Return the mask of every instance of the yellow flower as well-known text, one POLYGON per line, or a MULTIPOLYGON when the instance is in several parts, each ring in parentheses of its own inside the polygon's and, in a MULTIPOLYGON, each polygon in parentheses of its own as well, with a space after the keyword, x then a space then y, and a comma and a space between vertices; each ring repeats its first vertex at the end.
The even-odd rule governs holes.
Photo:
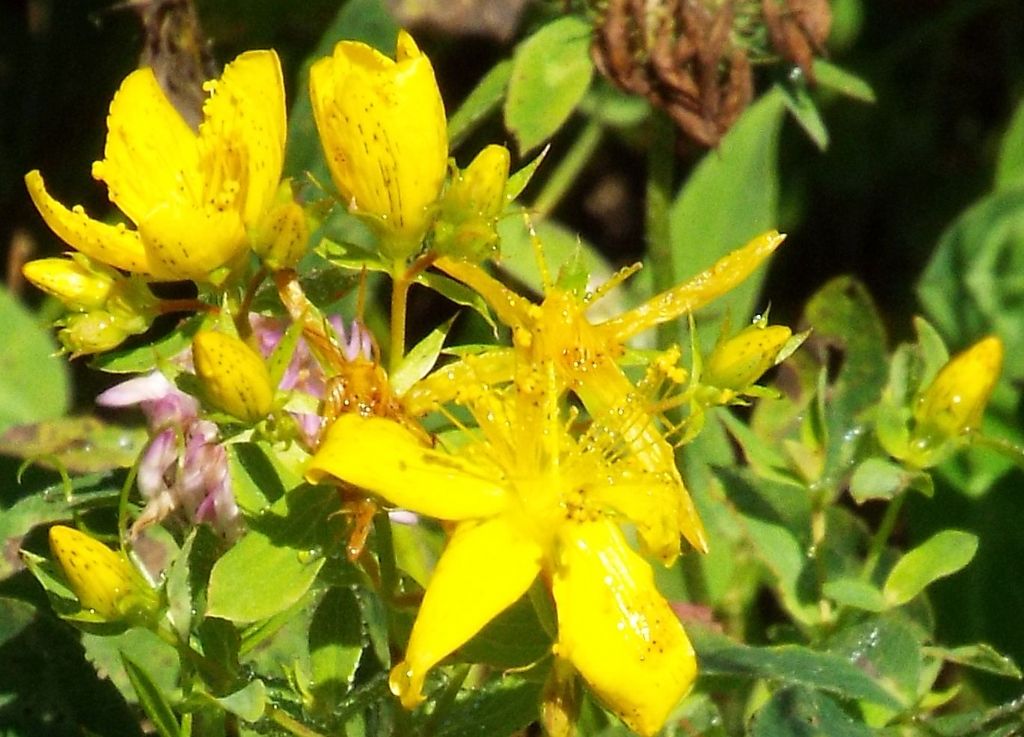
MULTIPOLYGON (((658 487, 663 496, 650 502, 651 513, 638 516, 646 522, 637 529, 645 549, 668 564, 678 555, 680 532, 697 550, 706 551, 707 544, 703 527, 675 464, 674 450, 658 427, 655 415, 646 405, 644 393, 635 386, 617 362, 625 352, 627 340, 649 328, 695 310, 738 285, 781 244, 783 237, 773 230, 758 237, 688 281, 658 295, 638 307, 600 323, 592 323, 585 315, 590 306, 632 271, 627 270, 594 293, 581 296, 554 285, 547 285, 544 301, 537 305, 506 288, 477 265, 448 258, 439 259, 436 266, 481 294, 501 321, 512 328, 514 348, 493 350, 444 367, 413 387, 402 399, 411 414, 422 415, 447 401, 468 399, 476 384, 466 378, 477 376, 488 385, 510 381, 518 358, 533 364, 552 363, 559 391, 567 388, 578 396, 593 419, 618 432, 645 467, 672 479, 672 484, 658 487)), ((663 373, 671 380, 678 380, 680 371, 664 360, 663 373)))
POLYGON ((333 478, 362 487, 401 507, 455 523, 454 530, 432 576, 411 634, 405 659, 392 670, 390 686, 408 709, 420 702, 425 674, 527 591, 539 574, 550 587, 558 615, 557 657, 570 662, 604 703, 640 734, 651 735, 660 729, 672 708, 689 690, 697 673, 694 652, 677 616, 655 588, 651 566, 632 550, 618 524, 644 525, 652 507, 674 487, 674 478, 646 467, 613 430, 594 421, 582 436, 571 433, 572 421, 559 412, 561 395, 552 363, 518 362, 516 382, 501 389, 483 389, 467 404, 479 429, 466 432, 468 442, 451 451, 432 448, 409 428, 387 419, 342 415, 330 428, 306 472, 310 482, 333 478))
POLYGON ((916 424, 914 435, 916 440, 931 443, 958 438, 979 428, 987 404, 1001 372, 1004 351, 1001 339, 990 335, 953 357, 943 366, 929 385, 919 395, 912 410, 916 424))
POLYGON ((52 552, 63 571, 69 585, 84 608, 109 621, 120 620, 138 613, 152 612, 157 606, 155 592, 148 586, 134 567, 123 554, 114 551, 95 539, 75 529, 57 525, 50 528, 49 539, 52 552))
POLYGON ((361 42, 343 41, 337 44, 332 55, 315 63, 310 72, 310 89, 314 116, 334 183, 352 211, 372 216, 382 232, 382 249, 393 258, 404 258, 418 248, 432 220, 432 209, 441 192, 447 166, 448 151, 445 112, 429 59, 421 53, 410 35, 402 30, 398 36, 394 61, 361 42))
POLYGON ((258 225, 273 200, 280 180, 285 137, 284 93, 279 60, 273 51, 244 52, 226 67, 221 79, 205 84, 209 92, 198 133, 192 130, 163 93, 151 69, 143 68, 126 77, 111 103, 104 159, 93 164, 93 176, 107 185, 109 197, 137 228, 111 225, 90 218, 79 205, 68 209, 49 195, 38 170, 25 176, 29 193, 48 226, 65 242, 94 260, 156 280, 211 280, 211 273, 232 262, 249 247, 247 230, 258 225))
POLYGON ((272 407, 274 392, 268 368, 261 356, 240 339, 222 332, 206 330, 197 333, 193 340, 192 350, 196 373, 202 384, 206 399, 216 408, 246 422, 255 423, 267 415, 272 407))

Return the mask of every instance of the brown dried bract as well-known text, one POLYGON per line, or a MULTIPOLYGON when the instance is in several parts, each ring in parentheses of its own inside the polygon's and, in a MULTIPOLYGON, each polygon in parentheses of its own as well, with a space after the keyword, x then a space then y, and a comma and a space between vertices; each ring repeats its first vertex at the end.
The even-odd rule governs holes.
POLYGON ((813 64, 814 55, 821 55, 831 27, 831 11, 827 0, 762 0, 762 9, 764 22, 769 32, 772 44, 781 57, 799 66, 809 80, 814 81, 813 64))
POLYGON ((603 74, 625 91, 645 96, 653 105, 664 110, 691 139, 705 146, 714 146, 750 102, 753 90, 751 68, 745 50, 732 43, 733 3, 727 2, 713 10, 698 0, 608 0, 596 29, 592 52, 596 64, 603 74))

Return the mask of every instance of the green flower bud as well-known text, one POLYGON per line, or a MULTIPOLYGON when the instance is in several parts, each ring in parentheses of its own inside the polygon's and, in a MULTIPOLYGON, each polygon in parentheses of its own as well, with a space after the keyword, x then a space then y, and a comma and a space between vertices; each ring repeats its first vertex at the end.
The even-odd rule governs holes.
POLYGON ((105 310, 94 310, 89 312, 70 315, 63 322, 63 327, 58 333, 58 338, 66 350, 70 352, 72 357, 109 351, 120 345, 131 333, 121 326, 115 316, 105 310))
POLYGON ((434 250, 439 254, 473 262, 478 262, 494 255, 498 244, 496 222, 506 205, 505 188, 509 175, 510 154, 503 146, 491 145, 481 151, 466 169, 454 172, 442 201, 438 218, 434 227, 434 250))
POLYGON ((246 422, 255 423, 267 415, 272 407, 274 393, 269 371, 262 357, 237 337, 216 331, 201 331, 194 337, 192 346, 195 369, 205 392, 205 398, 215 408, 246 422))

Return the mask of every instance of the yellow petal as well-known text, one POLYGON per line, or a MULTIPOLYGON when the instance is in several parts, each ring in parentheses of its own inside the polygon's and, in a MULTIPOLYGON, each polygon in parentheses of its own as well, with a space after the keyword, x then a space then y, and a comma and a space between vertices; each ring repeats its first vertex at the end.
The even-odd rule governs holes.
POLYGON ((201 208, 175 203, 167 203, 153 210, 139 225, 139 231, 150 262, 162 278, 173 280, 190 279, 206 282, 211 273, 244 252, 248 244, 246 233, 239 212, 232 209, 201 208))
POLYGON ((474 264, 445 257, 437 260, 435 265, 450 276, 464 283, 483 297, 494 311, 499 321, 512 328, 529 325, 533 322, 532 315, 539 315, 539 308, 528 300, 512 291, 500 282, 492 277, 481 267, 474 264))
POLYGON ((199 134, 206 202, 224 197, 225 191, 238 187, 235 209, 239 211, 246 226, 256 226, 275 198, 281 175, 286 135, 286 118, 284 88, 280 64, 275 51, 247 51, 227 65, 220 79, 209 84, 211 94, 203 108, 204 118, 199 134))
POLYGON ((989 336, 949 359, 932 381, 917 398, 913 412, 916 423, 915 436, 922 439, 950 439, 976 429, 980 426, 984 412, 1001 372, 1003 360, 1003 345, 999 337, 989 336))
POLYGON ((198 177, 198 154, 195 134, 164 94, 150 68, 143 68, 132 73, 123 81, 111 104, 107 123, 108 129, 103 161, 94 163, 92 176, 107 183, 109 198, 137 225, 158 205, 172 199, 179 202, 198 202, 201 192, 198 177))
POLYGON ((726 255, 712 266, 684 283, 659 294, 640 306, 607 321, 598 326, 612 340, 623 343, 631 337, 655 326, 696 310, 739 285, 783 242, 785 236, 775 231, 769 231, 756 237, 743 247, 726 255))
POLYGON ((429 209, 439 197, 447 167, 447 138, 444 108, 429 59, 420 53, 409 35, 403 32, 399 34, 396 63, 363 43, 344 41, 336 45, 333 55, 316 63, 309 72, 314 115, 334 182, 344 198, 358 210, 377 216, 388 227, 418 244, 429 223, 429 209))
POLYGON ((500 480, 485 475, 487 470, 453 455, 425 447, 417 436, 397 422, 377 417, 366 418, 353 414, 344 414, 332 424, 306 470, 306 478, 314 484, 333 477, 380 495, 397 506, 444 520, 461 520, 491 516, 503 510, 508 502, 508 493, 500 480))
POLYGON ((423 415, 448 402, 455 402, 465 405, 472 402, 482 392, 511 381, 514 372, 515 358, 513 351, 507 348, 495 348, 445 365, 429 374, 411 387, 402 397, 402 404, 413 417, 423 415))
POLYGON ((629 548, 618 528, 608 519, 569 525, 563 530, 552 582, 558 613, 559 634, 557 654, 571 661, 598 697, 632 729, 642 735, 653 735, 662 727, 672 709, 689 691, 696 676, 696 656, 678 618, 655 587, 650 566, 629 548))
POLYGON ((410 709, 422 700, 421 688, 428 670, 476 634, 492 619, 522 596, 540 572, 542 550, 532 539, 503 515, 481 523, 466 521, 459 525, 446 546, 430 581, 410 637, 405 659, 392 670, 391 690, 400 697, 404 706, 410 709))
POLYGON ((143 247, 138 233, 128 229, 122 224, 108 225, 88 217, 79 205, 69 210, 49 195, 39 172, 35 169, 26 175, 25 180, 29 194, 46 223, 57 236, 74 248, 93 259, 117 268, 144 275, 157 275, 143 247))

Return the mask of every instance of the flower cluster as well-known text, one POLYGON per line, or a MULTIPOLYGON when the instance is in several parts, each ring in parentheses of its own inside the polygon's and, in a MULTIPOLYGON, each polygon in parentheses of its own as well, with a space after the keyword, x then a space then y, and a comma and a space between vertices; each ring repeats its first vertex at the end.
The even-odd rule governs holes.
MULTIPOLYGON (((803 339, 762 318, 684 366, 680 347, 641 353, 629 345, 642 331, 692 313, 745 280, 784 240, 774 230, 759 236, 693 278, 632 309, 595 323, 588 309, 636 269, 627 269, 591 293, 572 280, 547 281, 539 303, 511 290, 489 273, 486 262, 500 255, 497 222, 510 209, 509 150, 488 145, 463 170, 449 160, 444 107, 429 60, 403 31, 392 59, 361 43, 343 41, 309 72, 314 118, 340 203, 369 226, 378 245, 357 267, 391 277, 390 371, 384 368, 377 343, 357 317, 348 330, 303 288, 301 264, 308 250, 309 217, 290 182, 281 180, 285 138, 285 108, 280 66, 273 51, 244 52, 210 83, 198 131, 188 127, 147 68, 128 75, 111 104, 105 155, 92 169, 131 224, 107 224, 53 199, 37 171, 25 178, 34 202, 51 229, 75 250, 68 257, 31 262, 26 277, 64 302, 73 313, 63 324, 62 340, 75 355, 108 351, 130 335, 146 332, 155 315, 179 310, 196 314, 179 329, 192 340, 188 351, 100 395, 104 406, 140 405, 152 437, 138 465, 138 490, 145 503, 132 532, 174 515, 188 523, 210 523, 230 542, 245 534, 244 516, 233 496, 229 454, 234 442, 263 443, 314 483, 333 484, 371 501, 444 522, 448 540, 422 598, 403 659, 391 672, 390 688, 409 709, 428 696, 427 673, 541 580, 558 614, 551 672, 555 688, 578 675, 607 707, 641 735, 655 734, 694 684, 698 663, 681 621, 656 587, 650 558, 667 565, 682 553, 681 540, 703 553, 711 544, 675 461, 675 448, 700 432, 707 410, 758 395, 755 382, 803 339), (439 348, 427 357, 405 349, 406 293, 431 268, 430 276, 476 294, 511 332, 510 345, 463 351, 457 360, 434 367, 439 348), (150 282, 194 281, 197 299, 158 300, 150 282)), ((96 587, 64 565, 83 605, 117 616, 121 594, 92 595, 96 587)), ((128 579, 129 561, 89 544, 110 578, 128 579)), ((64 562, 81 539, 55 530, 54 552, 64 562)))

